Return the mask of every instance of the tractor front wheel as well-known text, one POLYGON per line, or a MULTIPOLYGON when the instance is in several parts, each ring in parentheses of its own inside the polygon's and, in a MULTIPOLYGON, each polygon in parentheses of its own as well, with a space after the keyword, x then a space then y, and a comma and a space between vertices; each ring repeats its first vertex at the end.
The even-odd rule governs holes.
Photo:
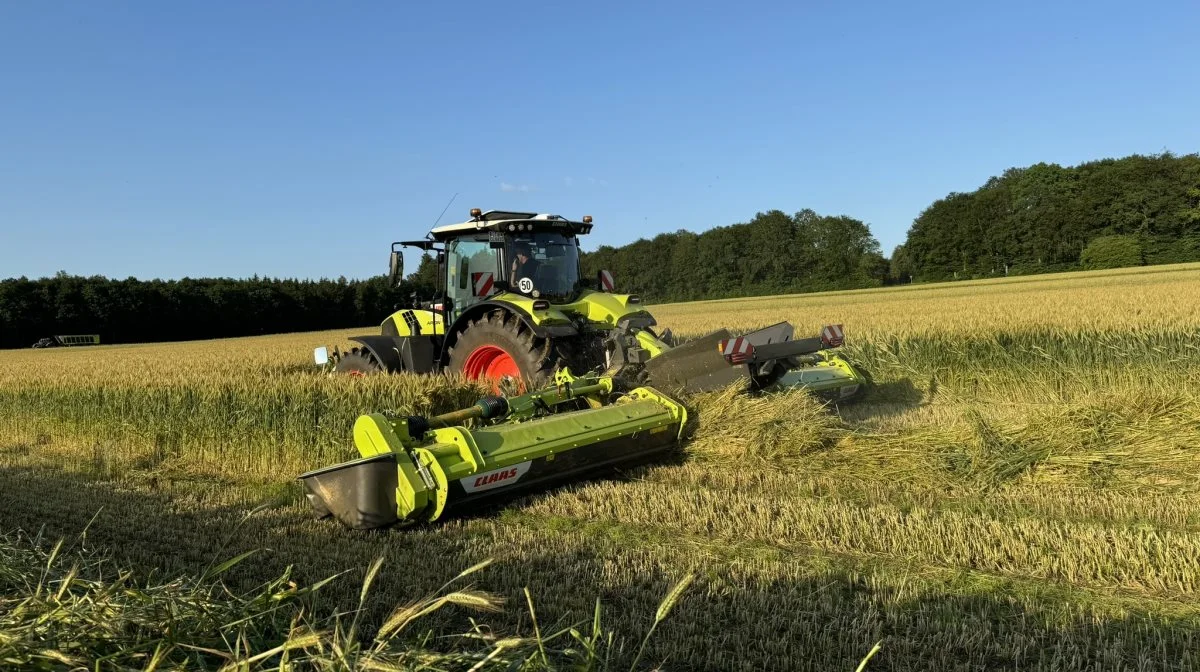
POLYGON ((512 381, 520 392, 543 385, 552 377, 557 358, 553 356, 554 349, 548 339, 538 338, 524 326, 520 319, 504 311, 494 311, 486 316, 472 321, 460 334, 449 354, 449 371, 462 374, 469 380, 489 379, 495 392, 505 380, 512 381))
POLYGON ((356 348, 352 349, 338 360, 333 370, 337 373, 358 377, 384 372, 384 368, 367 348, 356 348))

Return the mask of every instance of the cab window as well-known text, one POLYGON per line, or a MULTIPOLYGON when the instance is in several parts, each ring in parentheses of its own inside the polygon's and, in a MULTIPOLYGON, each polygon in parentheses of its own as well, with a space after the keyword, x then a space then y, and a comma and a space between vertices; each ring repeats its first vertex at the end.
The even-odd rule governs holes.
POLYGON ((496 291, 494 284, 499 278, 496 274, 498 267, 498 250, 491 247, 487 239, 460 239, 449 242, 447 251, 448 273, 448 294, 453 301, 455 306, 461 308, 483 300, 496 291))

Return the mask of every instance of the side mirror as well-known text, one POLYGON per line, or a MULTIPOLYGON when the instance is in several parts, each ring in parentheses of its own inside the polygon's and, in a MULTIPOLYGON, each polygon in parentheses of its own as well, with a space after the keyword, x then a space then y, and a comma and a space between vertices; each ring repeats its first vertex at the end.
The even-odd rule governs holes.
POLYGON ((403 277, 403 259, 402 252, 397 250, 393 250, 390 255, 389 272, 389 280, 393 285, 397 285, 403 277))

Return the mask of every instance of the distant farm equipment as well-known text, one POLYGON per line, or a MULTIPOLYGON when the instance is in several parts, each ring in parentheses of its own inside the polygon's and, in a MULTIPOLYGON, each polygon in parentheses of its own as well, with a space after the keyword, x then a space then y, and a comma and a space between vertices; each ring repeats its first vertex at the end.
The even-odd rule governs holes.
POLYGON ((96 345, 100 345, 100 337, 96 334, 88 335, 58 335, 42 338, 31 346, 36 349, 58 347, 67 347, 96 345))

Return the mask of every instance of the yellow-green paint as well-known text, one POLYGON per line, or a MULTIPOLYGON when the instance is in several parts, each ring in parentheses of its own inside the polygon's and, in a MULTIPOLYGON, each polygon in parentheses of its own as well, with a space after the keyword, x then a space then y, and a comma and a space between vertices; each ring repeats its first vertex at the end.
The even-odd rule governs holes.
POLYGON ((472 475, 570 451, 621 438, 637 441, 637 437, 667 431, 680 435, 687 418, 684 406, 651 388, 637 388, 610 404, 604 403, 612 389, 612 378, 591 376, 575 378, 563 370, 553 386, 511 399, 508 421, 469 429, 460 425, 433 429, 418 437, 408 435, 408 420, 375 413, 360 416, 354 424, 354 441, 363 458, 392 453, 398 466, 397 513, 402 521, 436 520, 445 508, 450 483, 472 475), (556 406, 572 399, 595 397, 598 407, 534 418, 534 409, 556 406))
MULTIPOLYGON (((417 449, 414 454, 419 463, 423 465, 434 481, 433 497, 428 510, 424 512, 422 518, 430 521, 435 520, 442 514, 446 505, 449 487, 447 476, 440 462, 433 454, 431 450, 417 449)), ((419 480, 414 484, 418 487, 425 488, 424 480, 419 480)), ((428 497, 428 489, 425 493, 428 497)), ((402 516, 402 520, 406 518, 402 516)))
POLYGON ((613 388, 612 378, 592 376, 577 378, 570 374, 569 369, 563 369, 556 373, 554 387, 536 391, 509 399, 509 417, 522 419, 534 416, 542 405, 554 406, 569 399, 582 397, 591 401, 595 401, 610 394, 613 388))
POLYGON ((398 477, 396 494, 397 506, 397 512, 401 520, 409 519, 429 506, 429 493, 418 473, 416 466, 408 454, 399 451, 395 457, 398 468, 398 477))
POLYGON ((649 352, 651 357, 655 357, 665 352, 671 347, 645 330, 640 330, 636 332, 636 336, 639 346, 645 349, 649 352))
POLYGON ((355 444, 362 456, 367 457, 390 453, 394 453, 398 470, 398 483, 396 493, 397 511, 401 519, 406 519, 425 509, 428 504, 428 493, 414 463, 403 447, 411 439, 403 426, 399 426, 380 413, 361 415, 354 424, 353 432, 355 444))
POLYGON ((631 399, 605 407, 564 413, 529 422, 507 423, 472 430, 473 438, 487 461, 482 471, 500 468, 621 437, 630 437, 662 427, 669 427, 683 421, 684 413, 681 406, 672 402, 663 403, 664 397, 652 393, 642 397, 631 394, 631 399))
MULTIPOLYGON (((546 309, 534 310, 535 299, 520 294, 505 292, 488 297, 489 301, 505 303, 529 317, 535 325, 546 326, 572 324, 572 318, 584 317, 593 329, 609 329, 615 327, 618 321, 624 317, 639 314, 649 315, 639 303, 629 304, 630 296, 591 291, 584 291, 576 301, 563 304, 552 304, 546 309)), ((400 338, 414 336, 404 315, 411 312, 418 322, 422 335, 444 335, 446 327, 442 314, 427 310, 405 309, 396 312, 386 318, 384 323, 393 322, 400 338)), ((667 347, 647 334, 645 338, 654 342, 642 345, 656 353, 667 347)))
POLYGON ((456 473, 450 475, 450 478, 459 478, 480 471, 485 459, 472 436, 471 432, 460 426, 432 429, 433 441, 436 445, 432 449, 440 455, 448 454, 458 458, 457 466, 461 465, 465 472, 461 476, 456 473), (439 448, 446 450, 439 452, 439 448))
POLYGON ((775 388, 803 388, 815 392, 837 391, 843 397, 850 396, 862 390, 867 383, 867 379, 846 360, 838 355, 823 352, 823 360, 814 364, 787 371, 775 384, 775 388))
POLYGON ((629 304, 630 295, 621 295, 585 290, 576 301, 562 304, 552 304, 545 310, 534 310, 533 306, 535 299, 515 293, 504 293, 491 297, 490 300, 508 303, 531 317, 534 323, 539 326, 548 326, 558 324, 571 324, 571 315, 585 318, 593 328, 604 329, 613 328, 621 318, 632 315, 646 312, 641 303, 629 304))
POLYGON ((687 420, 687 414, 686 407, 653 388, 647 387, 633 389, 625 399, 618 401, 618 406, 630 399, 637 400, 647 400, 652 401, 666 408, 672 417, 672 424, 678 423, 677 439, 682 439, 687 420))
POLYGON ((445 335, 445 324, 441 314, 430 310, 405 309, 396 312, 385 319, 384 324, 391 320, 394 324, 400 337, 409 337, 414 335, 404 317, 404 313, 412 313, 417 320, 422 335, 445 335))
POLYGON ((376 413, 359 416, 353 426, 353 434, 354 442, 363 458, 394 452, 394 446, 403 445, 409 437, 405 431, 403 438, 397 434, 395 426, 382 414, 376 413))

